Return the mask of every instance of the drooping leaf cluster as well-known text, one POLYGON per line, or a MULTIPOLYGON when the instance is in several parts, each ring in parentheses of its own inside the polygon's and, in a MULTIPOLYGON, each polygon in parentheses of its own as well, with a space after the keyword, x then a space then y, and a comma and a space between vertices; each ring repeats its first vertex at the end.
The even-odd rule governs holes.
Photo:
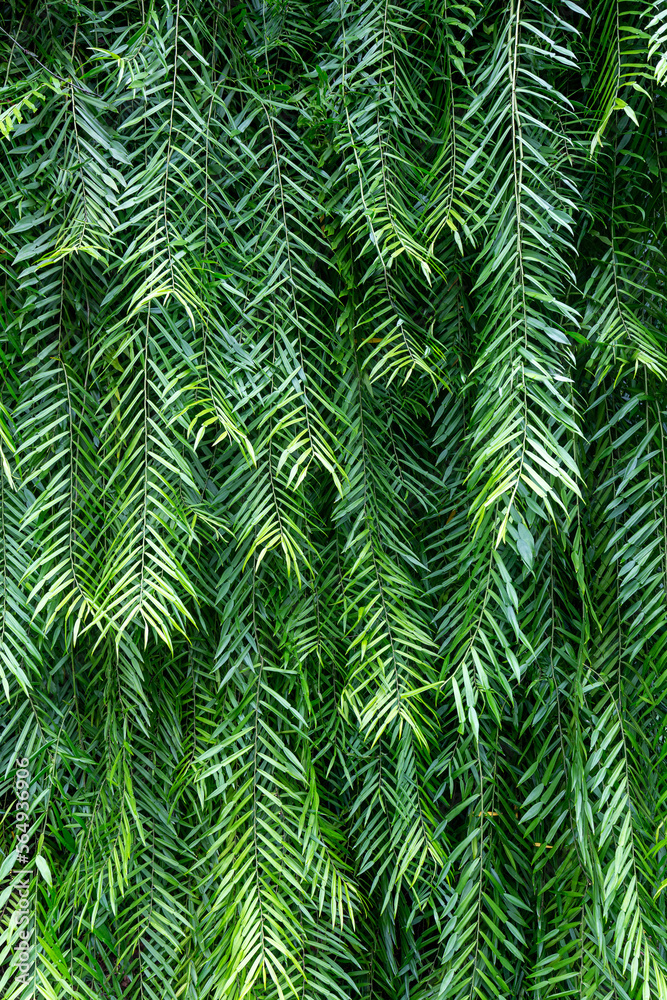
POLYGON ((0 5, 0 369, 0 669, 2 718, 0 991, 4 997, 409 1000, 667 999, 667 326, 666 289, 667 5, 598 0, 585 10, 571 0, 313 0, 18 0, 0 5), (14 910, 26 852, 31 875, 30 974, 18 978, 14 910), (29 758, 30 813, 18 830, 15 760, 29 758))

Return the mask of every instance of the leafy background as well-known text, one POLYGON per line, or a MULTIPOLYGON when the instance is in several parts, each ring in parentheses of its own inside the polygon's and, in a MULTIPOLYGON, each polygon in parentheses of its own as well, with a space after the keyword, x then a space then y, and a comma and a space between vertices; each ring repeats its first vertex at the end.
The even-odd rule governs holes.
POLYGON ((667 767, 667 522, 665 256, 667 5, 598 0, 586 10, 571 1, 315 0, 29 0, 0 4, 1 174, 0 604, 2 996, 60 998, 353 998, 390 1000, 667 998, 667 767), (15 975, 15 757, 31 759, 32 975, 24 987, 15 975))

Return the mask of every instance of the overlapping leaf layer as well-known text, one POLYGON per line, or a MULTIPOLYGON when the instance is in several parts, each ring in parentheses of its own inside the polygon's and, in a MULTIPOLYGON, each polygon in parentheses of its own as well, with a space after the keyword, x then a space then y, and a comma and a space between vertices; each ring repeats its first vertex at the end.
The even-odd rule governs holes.
POLYGON ((497 1000, 667 1000, 667 230, 667 5, 539 0, 17 0, 0 4, 0 271, 0 679, 2 683, 1 994, 6 997, 214 1000, 497 1000), (17 979, 15 758, 30 758, 31 960, 28 982, 17 979))

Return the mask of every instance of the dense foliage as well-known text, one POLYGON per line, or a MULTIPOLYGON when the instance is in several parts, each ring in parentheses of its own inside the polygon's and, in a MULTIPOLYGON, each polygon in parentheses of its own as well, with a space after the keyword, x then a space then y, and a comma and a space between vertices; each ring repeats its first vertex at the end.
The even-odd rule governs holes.
POLYGON ((667 213, 667 5, 597 0, 586 11, 570 0, 333 0, 17 0, 0 4, 0 170, 2 334, 0 340, 0 678, 2 682, 2 995, 54 998, 462 1000, 667 998, 667 461, 667 213), (24 985, 16 977, 11 913, 17 884, 15 758, 30 758, 31 974, 24 985))

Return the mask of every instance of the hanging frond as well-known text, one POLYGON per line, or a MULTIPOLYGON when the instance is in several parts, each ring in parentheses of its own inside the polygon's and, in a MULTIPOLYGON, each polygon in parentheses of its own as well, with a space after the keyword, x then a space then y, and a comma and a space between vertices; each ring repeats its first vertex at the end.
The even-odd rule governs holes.
POLYGON ((8 1000, 353 1000, 667 1000, 667 124, 664 2, 540 0, 123 0, 10 0, 0 8, 0 992, 8 1000), (14 917, 28 900, 28 938, 14 917))

